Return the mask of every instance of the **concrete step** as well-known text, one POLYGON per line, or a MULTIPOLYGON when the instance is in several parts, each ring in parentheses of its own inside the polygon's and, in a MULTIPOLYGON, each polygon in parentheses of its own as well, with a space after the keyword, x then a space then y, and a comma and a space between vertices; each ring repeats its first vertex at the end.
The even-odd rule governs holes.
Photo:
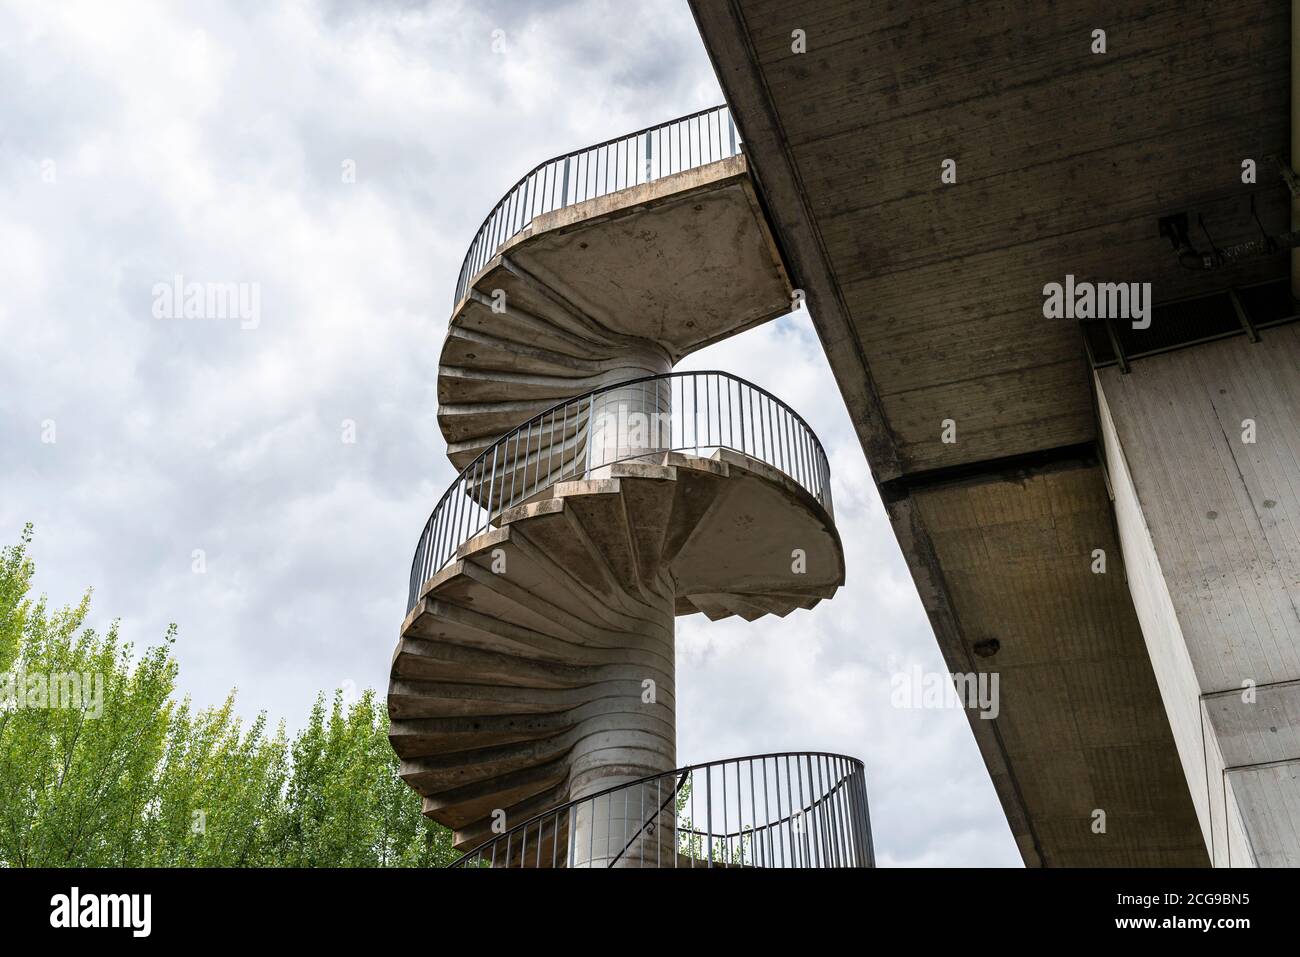
MULTIPOLYGON (((744 156, 735 156, 707 166, 541 215, 484 264, 453 311, 441 352, 438 387, 439 421, 449 445, 481 448, 543 408, 609 383, 668 370, 690 352, 788 312, 791 288, 750 184, 744 156), (500 413, 500 404, 536 401, 536 406, 514 419, 500 413)), ((460 468, 471 458, 458 449, 452 456, 460 468)))
MULTIPOLYGON (((613 767, 634 775, 673 764, 675 706, 673 616, 700 610, 714 620, 736 615, 752 620, 817 603, 842 582, 842 563, 833 576, 791 574, 784 559, 773 569, 763 552, 787 546, 787 533, 807 542, 822 532, 824 515, 800 498, 758 496, 749 483, 772 484, 766 473, 739 460, 720 461, 673 453, 649 462, 617 463, 603 477, 558 483, 536 500, 499 513, 496 524, 460 546, 453 561, 426 581, 394 655, 389 688, 390 740, 402 760, 401 774, 425 799, 425 813, 452 827, 462 850, 491 833, 491 813, 499 807, 515 823, 576 787, 596 788, 613 767), (706 535, 719 547, 754 551, 753 555, 715 555, 716 566, 696 567, 709 544, 706 535), (755 529, 777 529, 776 538, 766 541, 755 529)), ((813 548, 811 565, 835 559, 838 551, 813 548)))

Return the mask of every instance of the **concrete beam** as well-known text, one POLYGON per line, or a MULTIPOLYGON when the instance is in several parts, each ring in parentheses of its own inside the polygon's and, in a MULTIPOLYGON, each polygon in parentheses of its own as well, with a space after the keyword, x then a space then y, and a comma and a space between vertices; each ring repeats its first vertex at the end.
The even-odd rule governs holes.
POLYGON ((1258 345, 1242 336, 1137 361, 1128 376, 1111 367, 1096 373, 1096 388, 1115 507, 1134 600, 1205 838, 1216 865, 1296 864, 1300 859, 1300 594, 1300 325, 1266 329, 1258 345))

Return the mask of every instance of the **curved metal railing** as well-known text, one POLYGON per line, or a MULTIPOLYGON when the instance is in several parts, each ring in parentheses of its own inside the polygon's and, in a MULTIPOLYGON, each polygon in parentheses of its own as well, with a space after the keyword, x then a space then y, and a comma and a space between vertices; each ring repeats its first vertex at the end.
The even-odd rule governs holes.
POLYGON ((453 867, 765 867, 832 868, 874 866, 864 766, 855 758, 825 752, 794 752, 751 756, 695 765, 631 782, 547 810, 479 845, 449 866, 453 867), (599 822, 618 821, 618 838, 611 843, 600 839, 599 822))
POLYGON ((727 106, 718 106, 545 161, 523 176, 490 212, 471 243, 460 272, 453 306, 461 301, 473 276, 514 236, 521 232, 539 215, 736 155, 739 151, 740 138, 727 106))
POLYGON ((531 418, 497 440, 463 470, 437 503, 420 536, 411 567, 407 611, 414 607, 422 585, 451 559, 461 545, 490 528, 505 510, 534 499, 558 482, 582 478, 597 468, 676 451, 708 456, 721 449, 735 451, 784 472, 833 515, 828 461, 819 441, 804 419, 765 389, 720 370, 652 375, 609 385, 567 400, 531 418))

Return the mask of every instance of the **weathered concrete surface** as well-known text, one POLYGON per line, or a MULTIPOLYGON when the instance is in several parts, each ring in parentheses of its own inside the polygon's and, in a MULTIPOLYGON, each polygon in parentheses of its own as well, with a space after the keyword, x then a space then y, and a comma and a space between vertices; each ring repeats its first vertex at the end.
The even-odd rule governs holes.
POLYGON ((972 715, 971 724, 1000 789, 1014 794, 1021 813, 1008 821, 1025 858, 1049 866, 1204 865, 1205 853, 1125 581, 1125 571, 1106 508, 1106 486, 1099 466, 1079 462, 934 485, 891 507, 897 519, 908 516, 917 536, 903 543, 926 606, 942 606, 956 628, 935 628, 946 659, 954 672, 999 674, 1000 716, 994 721, 972 715), (1109 556, 1104 573, 1093 573, 1095 548, 1109 556), (976 654, 977 643, 997 640, 996 653, 976 654), (1095 813, 1105 812, 1105 833, 1094 832, 1095 813))
POLYGON ((1258 345, 1241 336, 1139 361, 1128 376, 1109 368, 1097 372, 1097 390, 1117 515, 1138 611, 1204 834, 1216 865, 1300 864, 1300 545, 1300 325, 1265 330, 1258 345))
POLYGON ((665 372, 688 353, 790 311, 788 279, 753 191, 743 154, 543 214, 506 243, 472 280, 468 293, 455 308, 439 362, 439 420, 453 465, 462 468, 503 433, 561 400, 634 377, 665 372))
MULTIPOLYGON (((1287 227, 1287 192, 1262 160, 1257 188, 1240 184, 1240 159, 1286 152, 1290 15, 1285 4, 1108 2, 1041 9, 1010 0, 905 4, 851 0, 729 0, 692 4, 794 274, 819 307, 812 311, 879 478, 1090 441, 1095 434, 1084 361, 1073 325, 1042 321, 1042 284, 1065 277, 1152 281, 1161 301, 1222 287, 1224 276, 1183 271, 1155 229, 1157 217, 1187 207, 1202 212, 1219 245, 1258 235, 1244 198, 1254 191, 1264 223, 1278 232, 1287 227), (934 442, 940 420, 960 410, 964 437, 956 446, 934 442), (1091 54, 1091 31, 1107 29, 1109 53, 1091 54), (957 185, 940 183, 940 162, 957 159, 957 185), (791 31, 806 30, 808 53, 791 53, 791 31)), ((1277 276, 1278 260, 1231 270, 1233 283, 1277 276)))
MULTIPOLYGON (((1084 281, 1151 281, 1157 302, 1282 275, 1286 254, 1203 274, 1182 269, 1156 228, 1157 217, 1182 210, 1201 213, 1220 246, 1258 236, 1247 199, 1253 194, 1263 223, 1273 233, 1286 229, 1289 202, 1264 157, 1287 152, 1290 14, 1286 4, 1119 2, 1035 5, 1008 0, 942 0, 924 5, 865 0, 690 0, 735 119, 794 285, 805 290, 814 321, 951 669, 964 669, 967 647, 984 626, 949 590, 947 561, 926 544, 930 531, 922 496, 927 488, 959 477, 972 480, 961 509, 975 508, 981 483, 1008 469, 1077 460, 1091 453, 1098 434, 1086 361, 1076 326, 1042 318, 1043 285, 1071 274, 1084 281), (1242 159, 1258 160, 1258 184, 1240 182, 1242 159), (1108 53, 1091 53, 1093 30, 1106 30, 1108 53), (957 183, 940 182, 943 160, 956 160, 957 183), (940 441, 945 419, 955 420, 957 441, 940 441), (795 29, 804 31, 807 53, 791 52, 795 29)), ((1027 864, 1090 859, 1056 834, 1052 819, 1073 814, 1070 802, 1034 806, 1019 778, 1039 773, 990 727, 998 721, 972 724, 1027 864)), ((1181 833, 1139 836, 1125 853, 1146 863, 1186 863, 1200 828, 1180 814, 1181 833)), ((1056 581, 1044 574, 1010 592, 983 585, 992 614, 1014 602, 1052 608, 1056 581)), ((1050 726, 1061 715, 1058 701, 1020 694, 1007 723, 1050 726)), ((1127 717, 1095 725, 1096 741, 1125 741, 1127 717)), ((1129 680, 1141 701, 1156 693, 1153 676, 1133 673, 1129 680)), ((1187 807, 1186 782, 1157 800, 1187 807)), ((1094 498, 1092 526, 1109 522, 1107 503, 1094 498)), ((1126 625, 1111 639, 1135 648, 1136 632, 1126 625)), ((1021 513, 1035 509, 1029 485, 1018 491, 1021 513)), ((1007 544, 1034 552, 1036 530, 1007 544)), ((1116 859, 1097 842, 1099 864, 1116 859)), ((1127 788, 1119 770, 1107 787, 1127 788)))
MULTIPOLYGON (((844 583, 843 554, 830 514, 790 478, 740 454, 723 452, 707 460, 668 452, 659 464, 619 463, 608 467, 609 477, 557 483, 546 498, 504 512, 497 526, 463 545, 454 561, 424 584, 394 655, 388 701, 393 747, 402 759, 400 775, 424 797, 425 814, 455 829, 456 846, 465 850, 490 836, 493 810, 504 809, 510 826, 557 804, 675 766, 673 616, 703 611, 712 619, 736 615, 750 619, 814 606, 844 583), (793 548, 805 550, 805 563, 798 571, 790 560, 793 548), (654 682, 653 702, 645 700, 646 680, 654 682)), ((620 816, 602 816, 596 824, 613 828, 620 816)), ((597 863, 619 849, 600 845, 597 863)), ((590 840, 591 822, 576 822, 590 840)))

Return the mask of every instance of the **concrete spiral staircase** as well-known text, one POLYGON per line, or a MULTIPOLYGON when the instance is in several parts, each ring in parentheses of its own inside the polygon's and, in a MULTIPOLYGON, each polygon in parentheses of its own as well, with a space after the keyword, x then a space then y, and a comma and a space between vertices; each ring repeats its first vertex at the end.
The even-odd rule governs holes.
POLYGON ((806 492, 758 463, 727 452, 709 459, 667 453, 661 466, 629 461, 612 466, 610 478, 560 483, 551 497, 507 510, 495 527, 463 545, 455 559, 432 578, 406 621, 393 663, 389 700, 393 745, 402 758, 402 777, 424 797, 426 813, 454 829, 457 847, 468 848, 489 837, 493 810, 504 809, 510 822, 614 783, 671 769, 675 758, 674 615, 702 611, 714 620, 737 614, 747 620, 813 606, 833 594, 842 581, 843 557, 829 517, 806 492), (809 574, 791 573, 792 549, 807 549, 809 574), (788 518, 780 525, 751 519, 766 514, 788 518), (646 680, 654 681, 654 702, 645 701, 646 680))
MULTIPOLYGON (((393 660, 389 693, 392 744, 401 759, 401 777, 423 797, 425 814, 454 829, 457 848, 472 848, 501 828, 576 798, 675 768, 675 616, 703 612, 708 618, 783 616, 832 596, 844 580, 843 552, 832 519, 824 455, 802 420, 768 396, 759 423, 749 384, 718 373, 705 415, 724 415, 737 416, 732 399, 750 396, 751 420, 717 438, 699 432, 699 400, 690 412, 670 407, 660 383, 700 383, 670 372, 673 363, 695 349, 788 311, 789 285, 748 179, 743 156, 737 153, 575 202, 565 161, 565 202, 546 212, 530 210, 503 229, 491 215, 475 244, 492 243, 476 267, 468 261, 439 365, 439 419, 453 464, 465 470, 427 525, 412 580, 412 601, 393 660), (629 435, 622 415, 629 410, 678 420, 647 437, 629 435), (450 524, 446 516, 478 508, 484 519, 450 524), (566 401, 563 418, 544 410, 566 401), (597 450, 595 435, 614 436, 597 450), (427 552, 436 538, 446 552, 427 552)), ((632 819, 599 824, 611 847, 639 825, 632 819)), ((645 131, 629 139, 639 155, 645 131)))

